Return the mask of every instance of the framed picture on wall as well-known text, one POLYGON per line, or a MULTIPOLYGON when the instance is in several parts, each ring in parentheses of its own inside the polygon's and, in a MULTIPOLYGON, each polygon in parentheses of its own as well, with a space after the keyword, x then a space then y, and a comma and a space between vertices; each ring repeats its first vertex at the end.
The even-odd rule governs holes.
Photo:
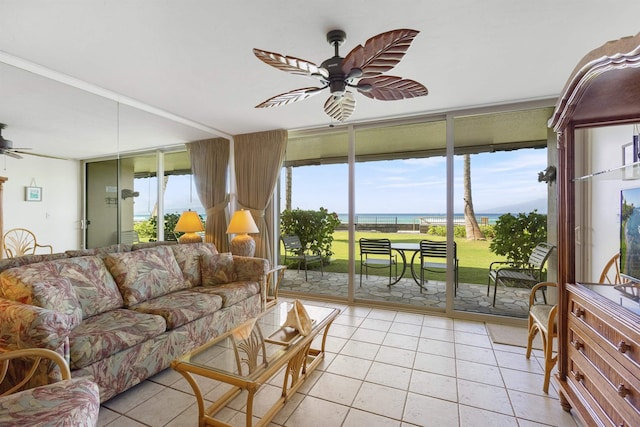
POLYGON ((25 201, 42 201, 42 187, 38 187, 29 186, 25 187, 25 201))

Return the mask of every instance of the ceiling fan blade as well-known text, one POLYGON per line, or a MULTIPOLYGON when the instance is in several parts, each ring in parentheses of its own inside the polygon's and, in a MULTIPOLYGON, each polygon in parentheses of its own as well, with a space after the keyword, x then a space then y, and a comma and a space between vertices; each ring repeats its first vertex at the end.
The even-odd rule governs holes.
POLYGON ((394 76, 378 76, 376 77, 362 79, 358 82, 358 86, 362 86, 367 89, 359 89, 360 93, 370 98, 380 100, 395 100, 425 96, 428 94, 428 89, 422 84, 412 80, 394 76))
POLYGON ((0 154, 3 154, 16 159, 22 159, 22 156, 19 155, 11 151, 5 150, 1 151, 0 150, 0 154))
MULTIPOLYGON (((45 158, 60 160, 70 160, 72 159, 55 156, 30 152, 26 152, 20 151, 14 149, 12 153, 18 153, 24 155, 40 157, 45 158)), ((23 148, 24 149, 19 149, 21 150, 25 149, 23 148)))
POLYGON ((398 29, 379 34, 367 40, 364 45, 358 45, 346 56, 342 63, 342 70, 344 74, 348 74, 355 68, 362 70, 362 77, 370 77, 378 75, 392 69, 402 58, 414 39, 420 32, 416 30, 406 29, 398 29))
POLYGON ((327 115, 341 122, 347 120, 355 110, 356 101, 351 92, 347 91, 341 96, 337 96, 331 95, 324 104, 324 110, 327 115))
POLYGON ((255 108, 265 108, 279 106, 288 104, 306 99, 318 93, 327 87, 312 87, 297 89, 292 91, 277 95, 255 106, 255 108))
POLYGON ((318 67, 316 64, 296 57, 286 56, 276 53, 253 48, 253 52, 257 58, 261 60, 265 63, 274 67, 280 70, 294 74, 314 77, 319 78, 328 78, 328 72, 326 69, 318 67))

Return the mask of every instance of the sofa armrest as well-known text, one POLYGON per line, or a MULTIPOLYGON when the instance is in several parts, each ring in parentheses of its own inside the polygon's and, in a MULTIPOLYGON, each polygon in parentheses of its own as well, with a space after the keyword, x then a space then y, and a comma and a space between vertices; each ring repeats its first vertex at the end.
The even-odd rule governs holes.
POLYGON ((68 348, 69 335, 72 329, 72 317, 63 313, 5 299, 0 297, 0 347, 6 350, 15 350, 35 347, 40 348, 47 348, 55 351, 64 348, 68 348))
POLYGON ((252 257, 248 257, 233 255, 234 267, 234 271, 238 281, 249 281, 258 282, 260 285, 261 309, 265 310, 267 302, 267 283, 266 279, 269 268, 269 263, 267 259, 252 257))

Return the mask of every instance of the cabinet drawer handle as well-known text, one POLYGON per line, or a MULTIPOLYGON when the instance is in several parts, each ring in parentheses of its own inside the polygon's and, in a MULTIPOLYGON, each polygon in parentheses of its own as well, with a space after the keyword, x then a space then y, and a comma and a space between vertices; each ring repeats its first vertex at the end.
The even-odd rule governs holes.
POLYGON ((584 344, 578 340, 576 340, 572 342, 572 344, 576 350, 580 350, 580 349, 584 348, 584 344))
POLYGON ((626 352, 631 350, 631 345, 627 344, 624 340, 622 341, 620 341, 617 348, 620 353, 626 353, 626 352))
POLYGON ((574 371, 576 372, 573 372, 574 379, 579 382, 584 378, 582 374, 578 371, 574 371))
POLYGON ((630 394, 630 390, 625 387, 624 384, 619 384, 619 386, 617 388, 617 394, 623 398, 630 394))
POLYGON ((579 307, 577 307, 574 311, 574 315, 579 318, 583 317, 585 314, 585 310, 579 307))

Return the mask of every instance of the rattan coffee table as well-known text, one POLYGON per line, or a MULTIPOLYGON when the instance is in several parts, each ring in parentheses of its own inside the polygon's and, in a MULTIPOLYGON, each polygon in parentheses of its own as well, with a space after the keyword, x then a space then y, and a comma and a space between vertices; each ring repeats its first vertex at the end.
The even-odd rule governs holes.
POLYGON ((258 318, 244 323, 231 331, 188 353, 172 362, 171 367, 182 374, 193 388, 199 408, 199 426, 232 426, 213 417, 243 390, 247 390, 246 415, 246 426, 253 426, 253 410, 254 398, 259 389, 284 368, 284 378, 281 395, 254 426, 266 426, 270 421, 323 359, 327 334, 331 324, 341 311, 337 309, 304 304, 313 322, 311 333, 304 337, 291 328, 282 327, 292 303, 281 302, 263 312, 258 318), (233 386, 211 405, 207 406, 195 376, 204 376, 233 386), (322 332, 320 349, 311 348, 313 340, 322 332))

